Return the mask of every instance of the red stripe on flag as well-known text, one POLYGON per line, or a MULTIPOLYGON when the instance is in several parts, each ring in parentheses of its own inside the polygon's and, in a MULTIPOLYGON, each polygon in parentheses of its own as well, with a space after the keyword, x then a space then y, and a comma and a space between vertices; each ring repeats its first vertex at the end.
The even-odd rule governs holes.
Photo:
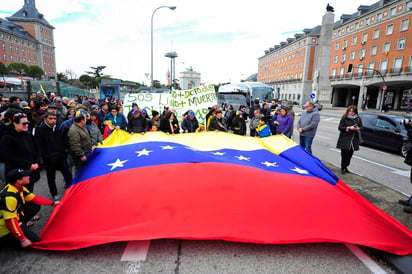
POLYGON ((36 243, 35 247, 40 249, 67 250, 82 248, 111 242, 143 240, 166 238, 201 239, 220 239, 234 241, 273 244, 286 243, 335 242, 359 244, 402 255, 412 253, 412 235, 410 230, 363 198, 340 181, 335 187, 317 178, 268 172, 257 169, 229 164, 207 163, 163 165, 131 169, 93 178, 74 185, 68 189, 60 205, 53 213, 41 234, 42 242, 36 243))

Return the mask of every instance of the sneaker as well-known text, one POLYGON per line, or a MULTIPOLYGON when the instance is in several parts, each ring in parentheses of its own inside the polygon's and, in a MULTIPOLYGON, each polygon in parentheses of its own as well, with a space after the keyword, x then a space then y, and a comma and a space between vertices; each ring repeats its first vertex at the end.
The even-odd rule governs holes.
POLYGON ((26 223, 27 228, 28 227, 32 227, 34 225, 34 221, 30 221, 26 223))
POLYGON ((36 215, 30 220, 32 221, 36 221, 40 220, 41 216, 40 215, 36 215))
POLYGON ((412 213, 412 208, 408 207, 406 207, 402 210, 407 213, 412 213))
POLYGON ((410 201, 408 200, 399 200, 398 203, 405 206, 411 206, 410 201))
POLYGON ((60 195, 57 195, 53 196, 53 201, 60 201, 61 197, 60 195))

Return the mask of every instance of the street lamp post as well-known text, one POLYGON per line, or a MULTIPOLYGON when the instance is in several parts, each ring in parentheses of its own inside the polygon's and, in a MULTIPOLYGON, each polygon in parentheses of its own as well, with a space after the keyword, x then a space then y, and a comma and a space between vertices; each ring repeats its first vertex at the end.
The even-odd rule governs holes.
POLYGON ((153 18, 156 11, 162 8, 168 8, 172 10, 175 10, 176 8, 176 6, 160 6, 154 10, 151 17, 151 75, 150 73, 151 79, 150 87, 152 90, 154 82, 153 74, 153 18))

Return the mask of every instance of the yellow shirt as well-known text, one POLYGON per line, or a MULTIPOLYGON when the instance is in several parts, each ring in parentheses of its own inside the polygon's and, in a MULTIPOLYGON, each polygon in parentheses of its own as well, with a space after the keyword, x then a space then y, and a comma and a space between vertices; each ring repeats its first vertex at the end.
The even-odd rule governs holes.
POLYGON ((18 209, 23 206, 27 202, 29 202, 36 196, 26 188, 24 186, 20 192, 14 185, 8 184, 2 191, 10 192, 15 193, 21 197, 21 202, 16 197, 9 195, 5 197, 0 198, 5 200, 0 203, 0 237, 4 236, 10 233, 8 229, 5 224, 5 220, 15 218, 20 219, 20 215, 18 209))

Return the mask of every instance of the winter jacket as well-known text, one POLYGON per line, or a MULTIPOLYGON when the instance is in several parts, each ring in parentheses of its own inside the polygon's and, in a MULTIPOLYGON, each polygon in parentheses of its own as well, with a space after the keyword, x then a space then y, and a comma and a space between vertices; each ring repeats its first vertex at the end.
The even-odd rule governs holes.
POLYGON ((138 133, 147 132, 149 128, 149 123, 148 125, 147 119, 141 116, 137 117, 131 116, 131 117, 128 122, 128 131, 131 132, 138 133))
POLYGON ((348 127, 356 125, 361 128, 362 128, 362 122, 360 118, 359 117, 355 118, 350 118, 346 117, 341 119, 338 128, 340 133, 338 138, 337 145, 336 147, 340 149, 347 150, 355 150, 355 151, 359 150, 360 139, 359 137, 361 133, 357 131, 351 130, 347 130, 348 127))
POLYGON ((181 126, 184 131, 186 131, 186 129, 189 133, 193 132, 197 131, 196 130, 199 126, 198 120, 196 118, 192 119, 189 118, 191 117, 186 117, 183 121, 182 125, 181 126))
POLYGON ((276 127, 276 134, 283 134, 287 135, 292 129, 292 116, 289 114, 284 116, 280 114, 279 113, 276 117, 276 121, 280 122, 279 123, 276 127))
POLYGON ((9 133, 3 136, 0 142, 0 154, 2 159, 6 164, 6 172, 9 170, 19 168, 29 170, 32 164, 41 164, 41 156, 38 144, 34 138, 28 131, 20 132, 14 130, 9 133))
POLYGON ((314 137, 316 134, 317 128, 320 121, 320 116, 318 110, 314 109, 314 110, 309 112, 307 111, 303 112, 302 115, 297 124, 297 129, 302 128, 303 132, 300 133, 300 135, 310 137, 314 137))
POLYGON ((66 151, 64 138, 62 133, 57 126, 51 127, 46 124, 47 123, 42 122, 39 126, 36 127, 35 132, 35 138, 39 146, 44 165, 46 165, 60 162, 61 161, 66 161, 67 156, 66 151))

